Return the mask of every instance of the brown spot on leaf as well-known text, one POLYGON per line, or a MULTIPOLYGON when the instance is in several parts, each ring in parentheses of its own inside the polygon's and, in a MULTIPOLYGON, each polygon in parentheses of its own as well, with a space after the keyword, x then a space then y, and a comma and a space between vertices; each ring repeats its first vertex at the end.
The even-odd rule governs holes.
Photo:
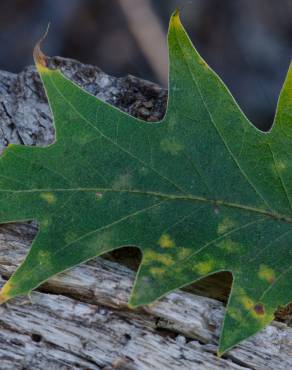
POLYGON ((264 315, 265 313, 264 305, 261 303, 259 303, 254 306, 254 310, 257 315, 264 315))
POLYGON ((272 284, 275 280, 276 273, 275 272, 272 268, 266 265, 261 265, 259 269, 258 275, 260 279, 261 279, 268 282, 270 284, 272 284))

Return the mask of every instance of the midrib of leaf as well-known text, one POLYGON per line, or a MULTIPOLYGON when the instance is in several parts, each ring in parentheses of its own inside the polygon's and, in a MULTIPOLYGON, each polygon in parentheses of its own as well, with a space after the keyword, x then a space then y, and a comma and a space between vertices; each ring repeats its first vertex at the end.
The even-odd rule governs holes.
POLYGON ((95 187, 91 188, 83 188, 48 188, 32 189, 14 190, 10 190, 0 189, 0 193, 9 193, 18 194, 27 193, 56 192, 82 192, 119 193, 139 194, 142 196, 147 196, 158 197, 166 200, 173 201, 185 201, 205 203, 211 204, 214 206, 223 206, 237 209, 248 212, 256 213, 262 215, 285 222, 292 224, 292 218, 287 215, 279 213, 269 211, 269 210, 231 202, 219 199, 214 199, 196 196, 189 194, 184 195, 165 193, 158 192, 152 191, 142 191, 138 189, 119 189, 95 187))
MULTIPOLYGON (((138 189, 123 189, 103 188, 99 187, 93 188, 57 188, 55 189, 51 188, 35 189, 13 190, 0 190, 0 192, 13 193, 23 193, 46 192, 108 192, 115 192, 139 194, 143 196, 148 196, 159 197, 168 200, 175 200, 199 202, 212 204, 215 206, 224 206, 239 209, 248 212, 260 214, 275 219, 292 224, 292 218, 287 215, 274 212, 268 210, 223 200, 196 196, 191 194, 188 194, 175 183, 171 180, 163 175, 136 156, 105 135, 105 134, 90 122, 82 115, 62 93, 56 85, 51 76, 50 75, 50 80, 56 91, 65 102, 74 110, 76 114, 92 128, 112 144, 155 172, 160 177, 170 183, 181 192, 184 194, 182 195, 165 193, 150 191, 142 191, 138 189)), ((267 203, 250 181, 239 165, 236 159, 224 140, 211 115, 195 80, 193 79, 197 89, 199 92, 204 105, 217 132, 229 152, 242 173, 248 182, 254 189, 267 206, 267 208, 271 209, 267 203)), ((186 63, 192 75, 191 71, 187 62, 186 63)), ((63 76, 63 78, 68 79, 63 76)))
MULTIPOLYGON (((269 217, 287 222, 292 224, 292 218, 286 215, 281 214, 258 208, 235 203, 201 197, 186 194, 185 191, 170 179, 163 175, 154 168, 140 159, 124 148, 119 145, 106 135, 83 116, 62 93, 56 85, 52 77, 50 76, 50 80, 56 91, 65 102, 70 105, 70 106, 80 118, 112 144, 135 159, 145 166, 154 171, 157 175, 171 184, 185 195, 167 194, 156 192, 142 192, 138 190, 120 190, 96 188, 87 191, 114 191, 138 193, 142 195, 149 195, 161 197, 171 200, 186 200, 211 203, 215 205, 222 205, 247 211, 265 215, 269 217)), ((256 192, 264 202, 269 209, 272 209, 267 202, 261 195, 255 187, 250 181, 245 173, 240 166, 227 144, 226 144, 222 135, 218 129, 206 104, 198 86, 195 80, 193 80, 199 92, 204 105, 217 132, 236 164, 248 183, 256 192)), ((188 63, 186 63, 191 73, 188 63)), ((116 109, 111 106, 109 105, 112 109, 116 109)), ((71 189, 75 191, 79 189, 71 189)), ((62 76, 63 78, 67 79, 66 77, 62 76)), ((80 189, 81 191, 86 189, 80 189)))
MULTIPOLYGON (((71 108, 76 114, 92 128, 113 145, 117 147, 122 151, 149 168, 154 171, 157 175, 171 184, 183 194, 183 195, 165 193, 150 191, 144 191, 133 189, 122 189, 102 188, 98 187, 94 188, 62 188, 52 189, 48 188, 44 189, 5 190, 0 189, 0 193, 23 193, 46 192, 114 192, 139 194, 143 196, 148 196, 159 197, 166 200, 173 201, 177 200, 197 202, 213 204, 215 206, 224 206, 234 208, 248 212, 260 214, 275 219, 292 224, 292 218, 287 215, 274 212, 264 209, 218 199, 214 199, 188 194, 170 179, 163 175, 136 156, 121 146, 106 135, 83 116, 67 98, 62 93, 51 76, 50 75, 50 80, 56 91, 60 96, 71 108)), ((218 135, 242 174, 248 183, 265 203, 268 209, 271 209, 267 202, 252 183, 249 179, 247 175, 241 167, 233 153, 224 139, 214 120, 193 73, 189 65, 177 34, 175 34, 177 42, 181 50, 186 65, 192 77, 192 80, 199 94, 203 104, 218 135)), ((55 172, 55 174, 62 176, 64 178, 60 173, 55 172)), ((62 75, 63 79, 68 79, 62 75)))
MULTIPOLYGON (((142 195, 151 195, 169 199, 170 200, 186 200, 211 203, 215 205, 222 205, 268 216, 269 217, 287 222, 292 224, 292 218, 289 216, 254 207, 231 202, 227 202, 223 200, 218 200, 191 195, 189 195, 174 182, 170 179, 159 172, 154 168, 121 146, 106 135, 83 116, 70 101, 62 93, 51 76, 49 78, 56 91, 60 96, 82 120, 88 124, 93 129, 112 144, 145 166, 149 168, 160 177, 172 185, 185 195, 167 194, 156 192, 142 192, 138 190, 118 190, 106 188, 80 189, 80 191, 99 191, 110 192, 108 191, 117 192, 115 191, 126 192, 139 193, 142 195)), ((215 123, 211 113, 202 95, 198 85, 186 60, 185 61, 193 79, 192 80, 200 95, 201 99, 213 125, 226 148, 242 174, 248 183, 263 201, 266 205, 268 209, 272 209, 267 202, 251 182, 246 174, 240 166, 234 155, 225 141, 220 131, 215 123)), ((106 103, 103 104, 108 105, 112 109, 117 109, 106 103)), ((179 45, 184 56, 182 48, 178 39, 179 45)), ((62 77, 72 83, 72 82, 62 75, 62 77)), ((72 189, 78 191, 78 189, 72 189)), ((86 92, 89 96, 91 95, 86 92)))

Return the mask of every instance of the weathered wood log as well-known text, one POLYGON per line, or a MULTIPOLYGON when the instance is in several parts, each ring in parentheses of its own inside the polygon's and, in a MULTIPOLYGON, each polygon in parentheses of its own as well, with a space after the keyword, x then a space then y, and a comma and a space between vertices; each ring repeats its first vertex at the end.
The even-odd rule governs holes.
MULTIPOLYGON (((129 267, 135 268, 139 260, 139 254, 132 253, 129 259, 129 249, 110 255, 111 259, 117 260, 121 263, 99 258, 52 278, 28 298, 13 300, 0 308, 0 369, 90 369, 155 369, 159 370, 188 369, 292 369, 292 329, 286 324, 275 321, 264 330, 230 351, 222 358, 216 357, 216 349, 220 327, 224 313, 224 304, 218 300, 194 294, 194 292, 225 300, 230 284, 230 276, 221 274, 192 287, 191 292, 177 290, 154 304, 137 310, 128 310, 127 301, 135 274, 129 267)), ((50 113, 40 81, 32 66, 18 75, 0 72, 0 151, 10 142, 28 145, 46 145, 55 139, 50 113)), ((95 67, 88 66, 69 60, 55 58, 50 62, 62 68, 63 72, 93 94, 138 117, 152 121, 160 119, 164 113, 167 95, 166 91, 153 84, 130 76, 119 79, 108 76, 95 67)), ((37 231, 37 224, 30 223, 0 225, 0 273, 3 281, 7 279, 23 259, 37 231)), ((280 313, 280 318, 289 323, 290 315, 280 313)))

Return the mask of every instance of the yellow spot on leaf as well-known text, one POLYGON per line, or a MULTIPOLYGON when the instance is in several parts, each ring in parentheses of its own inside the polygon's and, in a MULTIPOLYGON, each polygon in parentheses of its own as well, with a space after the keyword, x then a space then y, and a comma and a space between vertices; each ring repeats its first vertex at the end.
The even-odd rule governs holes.
POLYGON ((50 204, 55 203, 56 199, 55 195, 52 193, 47 192, 45 193, 41 193, 40 197, 48 203, 50 204))
POLYGON ((183 259, 187 257, 191 254, 191 250, 187 248, 180 248, 178 252, 178 257, 179 259, 183 259))
POLYGON ((268 282, 269 283, 273 283, 275 279, 275 271, 271 268, 266 265, 260 265, 260 266, 259 270, 258 275, 260 279, 268 282))
POLYGON ((159 240, 158 243, 160 247, 165 248, 173 248, 175 246, 175 242, 172 240, 168 234, 162 234, 162 235, 159 240))
POLYGON ((153 262, 153 260, 154 262, 157 256, 157 253, 151 250, 146 250, 145 252, 144 250, 143 257, 143 263, 145 264, 149 264, 153 262))
POLYGON ((146 264, 151 264, 154 262, 159 262, 166 266, 170 266, 175 263, 172 257, 166 254, 160 254, 150 250, 148 250, 144 252, 143 257, 143 263, 146 264))
POLYGON ((49 225, 49 220, 48 219, 44 219, 43 221, 42 219, 41 225, 42 227, 47 228, 49 225))
POLYGON ((254 301, 249 297, 246 295, 242 296, 240 296, 239 300, 246 310, 250 310, 254 305, 254 301))
POLYGON ((268 313, 265 311, 265 307, 260 303, 258 304, 256 304, 250 312, 251 316, 255 319, 261 322, 261 326, 265 324, 265 323, 267 324, 271 322, 274 318, 274 314, 268 313))
POLYGON ((234 221, 228 218, 225 218, 219 223, 218 228, 218 232, 219 234, 223 234, 230 230, 234 228, 235 224, 236 225, 234 221))
POLYGON ((158 276, 163 275, 165 273, 165 269, 164 268, 156 267, 151 267, 150 269, 150 273, 153 275, 158 276))
POLYGON ((277 161, 276 166, 277 166, 277 170, 280 172, 284 172, 287 168, 286 164, 282 161, 278 160, 280 161, 277 161))
POLYGON ((159 259, 159 263, 160 262, 167 266, 172 266, 170 265, 174 264, 174 261, 172 257, 167 255, 160 255, 159 259))
POLYGON ((160 144, 163 151, 167 152, 174 156, 175 156, 181 151, 184 149, 184 146, 176 141, 174 138, 168 139, 170 138, 166 138, 162 140, 160 144))
POLYGON ((221 241, 220 242, 218 245, 219 248, 226 251, 230 253, 231 252, 237 253, 240 249, 240 244, 239 244, 235 242, 230 239, 225 239, 221 241))
POLYGON ((287 166, 283 161, 279 160, 274 164, 273 162, 272 166, 271 164, 273 172, 277 175, 280 173, 282 173, 286 171, 287 170, 287 166))
POLYGON ((239 321, 243 318, 242 317, 240 310, 239 310, 235 308, 229 307, 228 309, 228 313, 230 317, 231 317, 235 320, 239 321))
POLYGON ((0 292, 0 305, 7 301, 10 298, 9 293, 12 287, 12 284, 8 281, 2 288, 0 292))
POLYGON ((212 271, 212 268, 213 270, 215 264, 213 260, 209 260, 207 261, 201 262, 195 265, 193 269, 199 274, 201 275, 205 275, 212 271))

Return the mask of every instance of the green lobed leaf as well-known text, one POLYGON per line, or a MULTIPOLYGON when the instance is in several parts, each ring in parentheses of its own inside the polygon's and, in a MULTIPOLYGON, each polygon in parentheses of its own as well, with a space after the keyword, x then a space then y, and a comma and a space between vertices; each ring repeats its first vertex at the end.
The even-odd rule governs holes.
POLYGON ((271 321, 277 307, 291 302, 292 212, 292 66, 290 68, 279 99, 274 125, 268 134, 257 130, 247 119, 221 80, 210 68, 194 48, 181 24, 177 11, 171 18, 168 36, 170 66, 168 111, 161 122, 149 124, 134 118, 92 96, 67 79, 57 70, 51 70, 46 65, 46 59, 37 46, 36 61, 53 113, 56 132, 56 142, 45 148, 10 145, 0 159, 0 223, 37 219, 40 228, 27 257, 1 291, 0 302, 28 293, 53 275, 94 257, 126 245, 139 246, 143 256, 129 303, 131 307, 148 304, 171 291, 219 271, 230 271, 233 276, 233 284, 220 339, 219 354, 260 330, 271 321))

